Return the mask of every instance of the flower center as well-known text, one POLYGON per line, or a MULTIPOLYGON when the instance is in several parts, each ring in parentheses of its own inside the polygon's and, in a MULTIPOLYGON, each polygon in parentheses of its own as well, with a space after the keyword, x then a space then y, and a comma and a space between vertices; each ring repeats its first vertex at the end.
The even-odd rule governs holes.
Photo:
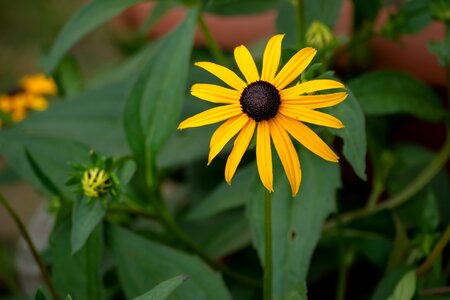
POLYGON ((280 98, 279 91, 271 84, 265 81, 260 80, 252 83, 247 86, 243 91, 241 95, 240 101, 243 113, 244 112, 251 118, 258 122, 262 120, 268 120, 276 116, 279 108, 280 103, 280 98))

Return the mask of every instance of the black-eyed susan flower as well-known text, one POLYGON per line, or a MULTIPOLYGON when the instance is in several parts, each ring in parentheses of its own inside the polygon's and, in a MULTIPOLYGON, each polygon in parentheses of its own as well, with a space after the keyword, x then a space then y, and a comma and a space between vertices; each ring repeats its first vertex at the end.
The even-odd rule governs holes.
POLYGON ((213 159, 233 137, 237 135, 231 152, 228 157, 225 169, 225 179, 230 184, 233 176, 252 138, 256 133, 256 159, 260 179, 267 190, 273 191, 272 151, 271 144, 273 143, 286 173, 293 195, 297 194, 301 180, 300 162, 295 148, 290 138, 290 135, 311 151, 328 161, 337 162, 338 157, 320 138, 316 133, 302 122, 335 128, 345 127, 339 119, 315 109, 337 105, 347 97, 346 92, 336 92, 328 94, 311 94, 324 90, 345 88, 342 84, 334 80, 320 79, 297 84, 289 87, 310 64, 316 53, 315 48, 304 48, 299 51, 278 71, 281 57, 281 46, 284 35, 276 35, 270 39, 264 51, 262 71, 260 75, 250 53, 244 45, 234 49, 234 56, 237 64, 244 77, 245 81, 232 71, 222 66, 209 62, 199 62, 195 64, 216 76, 231 88, 210 84, 194 84, 191 89, 191 94, 203 100, 223 105, 205 111, 187 119, 179 125, 179 129, 202 126, 225 121, 214 133, 210 142, 208 165, 213 159))

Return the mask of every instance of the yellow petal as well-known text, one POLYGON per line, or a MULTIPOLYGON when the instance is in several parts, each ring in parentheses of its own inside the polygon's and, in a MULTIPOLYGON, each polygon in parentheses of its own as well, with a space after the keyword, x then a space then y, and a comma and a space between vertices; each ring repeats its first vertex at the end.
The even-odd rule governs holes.
POLYGON ((326 160, 334 162, 338 162, 338 157, 322 140, 316 133, 307 126, 299 121, 286 117, 280 114, 276 117, 279 123, 288 133, 312 152, 326 160))
POLYGON ((209 62, 196 62, 195 65, 204 69, 214 75, 233 88, 240 92, 248 85, 232 71, 225 67, 209 62))
POLYGON ((289 182, 291 187, 292 196, 295 196, 298 192, 301 180, 301 175, 300 164, 297 152, 292 143, 288 134, 287 133, 278 122, 276 117, 269 120, 270 131, 272 139, 279 157, 281 161, 289 182))
POLYGON ((333 106, 341 102, 347 98, 347 93, 343 92, 336 93, 319 95, 315 95, 293 96, 289 96, 285 98, 280 98, 288 104, 297 105, 303 107, 301 108, 306 108, 313 109, 333 106))
POLYGON ((253 58, 248 50, 245 46, 241 45, 241 46, 236 47, 234 51, 234 56, 237 64, 240 70, 246 79, 248 84, 259 80, 259 74, 253 58))
POLYGON ((344 126, 340 120, 328 114, 321 112, 309 109, 302 108, 297 105, 293 105, 285 104, 288 102, 283 102, 280 106, 279 113, 291 118, 309 123, 328 127, 337 128, 343 128, 344 126))
POLYGON ((264 51, 263 60, 261 79, 268 82, 272 82, 272 81, 275 76, 276 72, 278 69, 281 56, 281 46, 284 34, 280 34, 272 37, 268 42, 264 51))
POLYGON ((306 68, 310 63, 314 57, 317 51, 313 48, 308 47, 302 49, 295 54, 285 65, 271 82, 278 90, 281 90, 297 78, 306 68))
POLYGON ((272 163, 271 144, 269 124, 267 120, 263 120, 258 123, 256 143, 256 152, 257 166, 260 178, 263 184, 268 191, 273 192, 273 174, 272 163))
POLYGON ((323 79, 314 80, 308 81, 280 91, 280 97, 285 98, 292 96, 302 95, 302 94, 315 92, 329 89, 333 89, 340 88, 344 89, 346 87, 341 83, 335 80, 323 79))
POLYGON ((226 105, 213 108, 193 116, 187 119, 180 123, 177 129, 183 129, 191 127, 197 127, 211 124, 215 123, 231 118, 240 114, 242 114, 242 110, 239 104, 229 104, 231 105, 226 105))
POLYGON ((196 97, 213 103, 217 103, 230 104, 238 102, 240 98, 240 93, 235 90, 211 84, 194 84, 191 89, 191 94, 196 97))
POLYGON ((37 110, 42 111, 47 109, 48 105, 48 101, 44 98, 40 96, 29 96, 31 97, 27 98, 27 103, 28 107, 34 110, 37 110))
POLYGON ((247 122, 249 118, 246 114, 240 114, 240 115, 230 119, 223 123, 214 133, 211 139, 210 144, 210 149, 208 161, 208 166, 215 156, 219 153, 232 137, 234 137, 244 126, 247 122))
POLYGON ((227 160, 225 171, 225 179, 229 185, 236 170, 252 138, 255 128, 256 122, 250 118, 247 123, 243 128, 237 137, 234 143, 234 146, 227 160))

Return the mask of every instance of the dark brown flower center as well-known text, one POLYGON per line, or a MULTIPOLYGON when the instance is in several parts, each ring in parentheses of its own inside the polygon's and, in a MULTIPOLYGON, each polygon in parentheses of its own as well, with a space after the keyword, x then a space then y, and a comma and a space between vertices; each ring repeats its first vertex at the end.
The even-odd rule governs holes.
POLYGON ((244 112, 251 118, 258 122, 262 120, 268 120, 276 116, 279 108, 280 103, 280 98, 279 91, 271 84, 265 81, 260 80, 252 83, 247 86, 243 91, 241 95, 240 101, 243 113, 244 112))

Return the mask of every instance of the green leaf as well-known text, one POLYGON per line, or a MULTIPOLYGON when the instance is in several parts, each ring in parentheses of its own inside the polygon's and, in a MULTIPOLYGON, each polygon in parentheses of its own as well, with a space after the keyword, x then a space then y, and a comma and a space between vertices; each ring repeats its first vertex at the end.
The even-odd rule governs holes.
POLYGON ((132 88, 127 100, 124 115, 124 126, 129 144, 140 165, 149 167, 155 159, 156 155, 176 128, 184 97, 184 90, 186 86, 187 76, 198 10, 193 9, 179 26, 157 45, 139 77, 132 88))
POLYGON ((159 284, 151 290, 143 295, 139 296, 133 300, 164 300, 168 298, 177 287, 181 285, 184 281, 188 279, 187 277, 180 275, 165 281, 159 284))
POLYGON ((146 34, 155 23, 167 12, 173 7, 177 4, 175 0, 164 0, 162 1, 157 1, 151 12, 145 21, 141 26, 140 31, 144 34, 146 34))
POLYGON ((416 272, 417 271, 413 270, 405 274, 402 278, 397 284, 392 295, 386 300, 411 300, 413 297, 415 292, 416 286, 416 272))
POLYGON ((45 295, 41 289, 39 288, 36 293, 35 298, 35 300, 47 300, 46 296, 45 295))
POLYGON ((45 191, 48 189, 43 184, 42 180, 36 177, 36 173, 31 166, 25 154, 24 147, 32 154, 34 159, 41 166, 45 166, 45 173, 51 182, 53 182, 60 191, 65 194, 69 194, 70 192, 65 184, 66 180, 73 171, 69 164, 71 161, 84 162, 88 161, 88 148, 77 143, 66 140, 51 138, 44 135, 36 135, 31 131, 22 131, 15 128, 11 130, 2 130, 0 133, 0 146, 1 152, 10 167, 25 180, 41 191, 45 191))
MULTIPOLYGON (((297 1, 285 0, 280 0, 278 3, 278 15, 276 23, 277 32, 285 33, 286 35, 283 43, 284 47, 292 47, 296 48, 299 46, 298 33, 298 12, 297 1)), ((342 0, 304 0, 304 5, 305 29, 308 29, 310 25, 313 21, 320 21, 328 26, 328 27, 333 28, 336 21, 339 16, 341 10, 342 0)))
POLYGON ((286 298, 285 296, 284 300, 307 300, 307 292, 306 281, 301 282, 296 288, 287 293, 286 298))
POLYGON ((74 255, 71 255, 70 236, 71 231, 70 222, 66 222, 59 227, 53 235, 51 241, 52 273, 53 280, 59 295, 72 295, 74 299, 95 300, 100 300, 105 299, 105 295, 101 273, 101 265, 103 250, 102 226, 98 226, 91 235, 82 249, 74 255))
POLYGON ((341 120, 345 126, 345 128, 337 129, 329 129, 330 132, 342 138, 344 142, 343 153, 355 172, 361 179, 366 180, 366 176, 365 172, 366 168, 366 157, 367 145, 364 114, 357 100, 357 96, 350 90, 348 90, 348 96, 346 100, 340 104, 323 110, 331 114, 341 120))
POLYGON ((69 96, 70 97, 75 95, 79 93, 83 88, 82 74, 81 73, 80 67, 75 58, 71 56, 67 56, 62 60, 55 72, 54 77, 58 85, 59 89, 59 95, 69 96))
MULTIPOLYGON (((313 251, 321 235, 323 222, 331 212, 335 211, 335 200, 336 192, 340 185, 339 166, 336 164, 325 161, 308 151, 304 151, 300 154, 302 167, 302 181, 299 194, 295 198, 291 198, 291 190, 280 164, 275 164, 274 173, 275 182, 272 203, 273 245, 277 245, 273 249, 273 299, 281 299, 305 280, 313 251)), ((247 213, 255 246, 261 259, 264 252, 264 205, 262 187, 248 192, 254 195, 247 207, 247 213)))
POLYGON ((245 15, 259 13, 272 9, 276 6, 276 0, 205 0, 206 4, 205 9, 206 11, 221 15, 245 15))
POLYGON ((119 164, 116 172, 121 186, 124 186, 129 183, 129 182, 133 177, 136 171, 137 167, 135 161, 129 159, 119 164))
POLYGON ((428 86, 409 75, 400 72, 392 71, 377 71, 365 74, 352 80, 348 85, 358 99, 365 114, 377 116, 401 113, 410 114, 419 118, 435 122, 441 120, 445 114, 439 96, 428 86))
POLYGON ((105 208, 99 199, 93 199, 94 203, 88 204, 86 202, 86 198, 82 197, 83 198, 75 200, 74 208, 72 214, 72 226, 71 237, 72 255, 79 251, 84 245, 86 241, 91 234, 99 223, 103 218, 106 213, 106 209, 105 208))
POLYGON ((229 185, 225 182, 220 183, 217 187, 210 192, 205 199, 190 212, 187 217, 188 219, 193 220, 206 219, 224 211, 242 206, 249 202, 252 197, 251 193, 243 193, 243 191, 251 190, 256 181, 257 171, 255 163, 252 163, 242 168, 237 171, 233 180, 233 184, 229 185))
POLYGON ((51 73, 64 55, 78 40, 94 29, 118 14, 127 8, 135 4, 144 1, 142 0, 92 0, 83 6, 66 24, 59 33, 49 53, 44 62, 44 68, 47 73, 51 73))
POLYGON ((42 184, 48 191, 62 199, 66 198, 65 197, 63 193, 41 168, 31 154, 27 149, 25 149, 25 153, 28 161, 32 169, 42 184))
POLYGON ((402 266, 397 268, 393 271, 388 273, 380 282, 377 286, 375 291, 370 300, 385 300, 392 295, 397 285, 402 278, 411 271, 411 267, 406 266, 402 266))
POLYGON ((214 272, 202 261, 196 257, 148 240, 129 231, 115 226, 110 226, 108 231, 110 243, 115 256, 118 268, 118 274, 124 290, 127 299, 132 299, 146 292, 151 288, 160 282, 181 274, 188 276, 191 279, 181 286, 171 295, 171 299, 195 300, 210 299, 230 299, 230 296, 220 275, 214 272))

